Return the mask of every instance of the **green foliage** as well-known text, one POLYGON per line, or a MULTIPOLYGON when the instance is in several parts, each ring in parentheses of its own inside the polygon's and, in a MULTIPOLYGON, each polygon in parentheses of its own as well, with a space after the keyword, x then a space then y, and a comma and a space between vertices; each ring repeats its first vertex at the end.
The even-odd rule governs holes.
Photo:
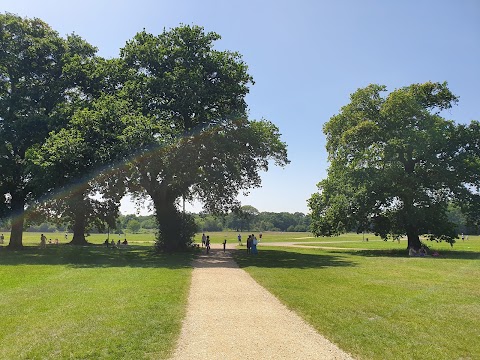
POLYGON ((138 233, 139 229, 140 231, 141 226, 140 222, 134 219, 130 220, 129 220, 127 224, 127 229, 132 233, 138 233))
POLYGON ((129 188, 138 194, 147 193, 152 199, 155 207, 160 235, 159 245, 166 246, 170 235, 172 244, 178 244, 178 233, 171 231, 173 219, 182 221, 173 204, 180 198, 198 198, 203 201, 207 210, 213 213, 223 212, 235 206, 238 192, 260 185, 259 171, 268 169, 269 159, 282 166, 287 163, 285 143, 281 142, 278 127, 267 121, 251 121, 246 119, 246 108, 245 97, 248 92, 248 84, 253 82, 239 53, 213 50, 213 43, 220 38, 218 34, 204 32, 203 28, 196 26, 181 26, 156 36, 143 32, 137 34, 121 51, 121 58, 126 68, 131 69, 122 92, 155 126, 149 131, 141 148, 142 152, 130 162, 129 188))
POLYGON ((32 176, 25 155, 30 146, 41 143, 56 124, 56 107, 65 99, 65 89, 62 71, 65 55, 68 49, 63 39, 45 23, 38 19, 24 19, 12 14, 0 14, 0 166, 2 173, 0 180, 0 193, 3 200, 0 204, 0 216, 17 216, 12 224, 13 236, 10 243, 10 247, 22 247, 23 214, 25 205, 37 197, 39 190, 32 180, 32 176))
POLYGON ((447 219, 447 209, 450 202, 462 203, 464 207, 478 203, 480 198, 477 190, 480 185, 478 174, 480 170, 480 155, 478 123, 473 121, 469 126, 457 125, 440 117, 439 112, 450 107, 458 100, 449 90, 446 84, 426 82, 395 90, 385 98, 380 95, 387 88, 377 85, 371 85, 352 94, 350 103, 342 108, 340 113, 332 117, 324 126, 330 163, 327 178, 318 184, 319 192, 310 197, 309 206, 312 211, 312 229, 315 234, 329 236, 352 230, 362 231, 370 229, 385 238, 408 235, 409 246, 419 248, 419 234, 427 234, 433 239, 445 240, 453 244, 456 238, 455 225, 447 219))
POLYGON ((197 26, 180 26, 155 36, 144 31, 139 33, 123 48, 119 59, 106 60, 95 55, 97 49, 76 35, 69 35, 65 40, 38 19, 30 20, 5 13, 0 19, 2 49, 0 55, 0 100, 2 107, 0 111, 0 163, 5 171, 0 183, 0 190, 5 199, 0 208, 0 217, 19 212, 18 221, 12 223, 13 242, 20 246, 24 208, 29 207, 28 220, 37 223, 45 222, 70 223, 74 231, 73 243, 85 244, 85 230, 94 227, 101 231, 107 227, 114 229, 121 197, 128 191, 138 198, 150 196, 155 207, 160 239, 158 243, 171 250, 168 240, 182 248, 188 244, 193 222, 180 216, 175 205, 180 198, 200 198, 211 213, 221 213, 237 206, 236 196, 240 191, 261 185, 259 172, 268 170, 269 161, 281 166, 288 164, 285 144, 281 141, 278 128, 272 122, 247 120, 245 98, 253 81, 240 55, 235 52, 214 50, 214 44, 221 36, 197 26), (175 230, 188 229, 179 237, 175 230), (172 220, 181 221, 176 225, 164 222, 172 220), (179 246, 178 238, 186 243, 179 246))
MULTIPOLYGON (((198 230, 197 224, 195 222, 194 217, 189 214, 172 211, 164 214, 163 224, 158 231, 155 244, 157 251, 164 252, 169 252, 182 250, 184 251, 189 249, 198 230)), ((157 221, 160 222, 157 217, 157 221)))
POLYGON ((194 215, 199 228, 208 231, 218 231, 224 228, 239 232, 246 231, 284 231, 303 232, 308 231, 311 220, 310 216, 299 212, 294 213, 280 212, 282 213, 266 212, 259 212, 256 208, 246 205, 232 211, 226 215, 216 216, 212 214, 202 213, 198 215, 194 215))

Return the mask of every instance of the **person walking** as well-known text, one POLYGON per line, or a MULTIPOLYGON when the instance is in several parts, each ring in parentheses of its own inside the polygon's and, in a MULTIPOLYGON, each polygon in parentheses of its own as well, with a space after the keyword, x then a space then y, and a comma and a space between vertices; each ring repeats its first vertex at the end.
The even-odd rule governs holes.
POLYGON ((206 242, 206 236, 204 232, 202 235, 202 247, 205 246, 206 242))
POLYGON ((223 242, 223 251, 225 254, 227 240, 226 237, 223 242))
POLYGON ((239 233, 237 238, 238 238, 239 245, 241 246, 242 244, 241 239, 242 241, 242 237, 240 233, 239 233))

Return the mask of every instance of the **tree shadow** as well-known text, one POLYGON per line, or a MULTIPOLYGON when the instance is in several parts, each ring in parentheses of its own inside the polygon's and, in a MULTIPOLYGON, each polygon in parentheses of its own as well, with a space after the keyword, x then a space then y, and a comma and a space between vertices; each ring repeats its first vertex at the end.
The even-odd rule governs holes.
POLYGON ((71 245, 50 245, 44 249, 37 247, 26 247, 21 250, 7 250, 4 248, 0 250, 0 265, 59 265, 77 268, 96 268, 119 267, 146 268, 166 268, 170 269, 191 268, 191 261, 194 255, 194 252, 189 252, 174 254, 156 253, 152 247, 128 245, 128 247, 122 248, 107 248, 101 245, 75 246, 71 245))
POLYGON ((232 255, 236 250, 229 249, 225 252, 219 249, 213 249, 213 247, 207 255, 204 249, 198 256, 196 256, 192 263, 195 268, 238 268, 238 266, 232 259, 232 255))
MULTIPOLYGON (((391 249, 385 250, 374 249, 370 250, 331 250, 328 252, 341 254, 342 253, 346 253, 350 255, 368 257, 387 257, 410 258, 408 251, 404 249, 391 249)), ((431 254, 424 257, 418 256, 412 258, 421 258, 444 259, 452 259, 475 260, 480 260, 480 252, 471 251, 444 250, 437 252, 440 254, 437 256, 431 256, 431 254)))
POLYGON ((281 249, 270 250, 260 249, 258 255, 247 254, 246 251, 238 250, 233 253, 233 258, 241 268, 246 267, 275 268, 279 268, 312 269, 336 267, 356 266, 356 263, 346 259, 339 253, 338 255, 324 254, 307 254, 300 252, 280 250, 281 249))

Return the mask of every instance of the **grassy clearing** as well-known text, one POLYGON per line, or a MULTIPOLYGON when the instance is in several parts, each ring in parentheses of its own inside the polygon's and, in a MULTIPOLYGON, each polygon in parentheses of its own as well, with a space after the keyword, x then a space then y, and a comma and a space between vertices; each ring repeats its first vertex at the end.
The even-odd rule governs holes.
POLYGON ((258 257, 246 256, 245 251, 237 252, 235 256, 238 263, 258 281, 291 308, 301 315, 321 333, 358 358, 367 359, 480 359, 480 265, 480 237, 470 236, 468 241, 456 243, 452 249, 445 243, 427 243, 440 252, 442 257, 409 258, 406 254, 404 243, 398 250, 395 242, 368 242, 373 249, 365 251, 285 248, 261 248, 258 257))
POLYGON ((45 250, 31 245, 38 243, 39 234, 26 234, 26 249, 19 251, 0 251, 0 321, 1 325, 0 340, 0 359, 158 359, 167 358, 172 350, 180 329, 185 310, 191 271, 189 254, 173 255, 154 255, 147 246, 130 246, 126 249, 108 249, 101 246, 77 247, 65 245, 49 245, 45 250))
MULTIPOLYGON (((297 242, 301 241, 303 242, 314 241, 318 241, 319 238, 315 238, 311 233, 307 232, 262 232, 262 242, 297 242)), ((239 232, 227 231, 221 232, 205 232, 205 234, 210 236, 212 243, 222 243, 225 238, 228 244, 238 244, 237 235, 238 237, 239 232)), ((258 239, 259 237, 259 232, 250 231, 250 232, 243 231, 241 233, 243 246, 245 246, 248 235, 254 233, 258 239)), ((201 243, 202 232, 195 235, 195 243, 201 243)))

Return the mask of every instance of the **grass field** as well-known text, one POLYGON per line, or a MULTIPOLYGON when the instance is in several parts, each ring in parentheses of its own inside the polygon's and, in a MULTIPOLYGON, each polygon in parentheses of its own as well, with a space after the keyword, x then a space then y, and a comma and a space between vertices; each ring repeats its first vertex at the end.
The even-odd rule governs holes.
MULTIPOLYGON (((247 233, 242 231, 243 245, 235 255, 237 262, 259 282, 308 321, 321 333, 360 359, 480 359, 480 237, 469 236, 468 241, 460 241, 451 248, 449 244, 427 242, 431 249, 439 251, 440 257, 411 258, 406 255, 406 240, 384 242, 371 235, 367 243, 361 234, 348 234, 334 238, 314 238, 308 233, 264 233, 257 257, 246 256, 245 245, 247 233), (305 242, 313 248, 268 247, 261 244, 275 242, 305 242), (341 249, 318 249, 313 246, 335 247, 341 249)), ((45 249, 39 249, 40 233, 24 233, 25 250, 0 252, 0 359, 167 359, 172 350, 184 316, 191 270, 189 264, 192 254, 158 255, 151 252, 155 234, 127 234, 129 248, 109 249, 101 246, 107 234, 92 234, 87 240, 98 246, 74 247, 65 245, 65 234, 46 234, 47 239, 60 239, 60 246, 50 245, 45 249)), ((226 238, 230 247, 238 244, 236 232, 209 233, 213 243, 220 243, 226 238)), ((115 241, 125 236, 109 235, 115 241)), ((195 239, 200 243, 201 233, 195 239)), ((7 232, 5 246, 9 238, 7 232)))
MULTIPOLYGON (((74 247, 61 244, 57 246, 51 244, 45 249, 38 248, 39 234, 25 234, 25 249, 20 251, 0 251, 0 359, 163 359, 168 358, 179 332, 185 309, 190 279, 190 254, 170 255, 155 255, 149 246, 134 245, 124 249, 108 249, 102 246, 74 247)), ((131 243, 149 242, 149 239, 133 238, 131 243)), ((99 243, 104 241, 104 236, 88 239, 99 243)))
MULTIPOLYGON (((235 254, 236 261, 261 284, 274 294, 289 307, 299 313, 321 333, 360 359, 480 359, 480 237, 470 236, 468 241, 456 243, 452 249, 449 244, 426 242, 431 248, 440 252, 440 257, 411 258, 407 256, 405 240, 400 243, 377 241, 362 242, 356 234, 347 234, 336 244, 327 244, 334 247, 363 248, 368 246, 368 250, 339 250, 260 247, 258 257, 247 256, 244 250, 235 254)), ((317 245, 327 242, 335 242, 335 238, 323 238, 317 245)))

